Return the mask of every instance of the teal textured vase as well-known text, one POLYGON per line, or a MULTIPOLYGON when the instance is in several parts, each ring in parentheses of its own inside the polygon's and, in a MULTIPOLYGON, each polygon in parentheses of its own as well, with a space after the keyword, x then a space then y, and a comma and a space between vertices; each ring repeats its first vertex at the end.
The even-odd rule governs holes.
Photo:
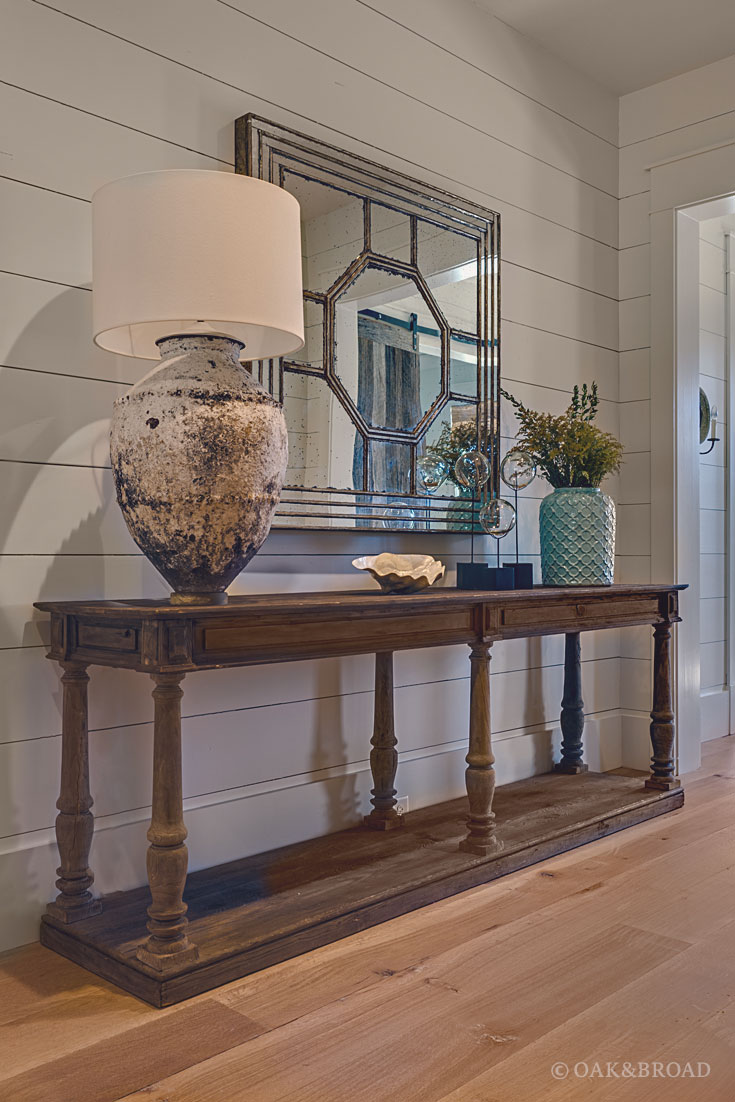
POLYGON ((614 501, 599 488, 558 488, 542 500, 539 514, 542 576, 543 584, 552 586, 585 585, 609 585, 613 583, 616 517, 614 501))

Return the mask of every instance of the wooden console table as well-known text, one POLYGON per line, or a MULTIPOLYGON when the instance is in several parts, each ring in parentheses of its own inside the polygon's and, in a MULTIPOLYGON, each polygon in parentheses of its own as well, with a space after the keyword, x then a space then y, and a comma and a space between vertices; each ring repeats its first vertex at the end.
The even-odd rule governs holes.
MULTIPOLYGON (((474 592, 445 588, 391 597, 372 591, 233 597, 226 606, 177 606, 155 601, 40 602, 35 607, 51 615, 50 656, 62 667, 63 701, 62 770, 56 829, 60 858, 58 895, 43 918, 41 942, 158 1005, 170 1003, 396 914, 680 805, 683 799, 674 767, 670 651, 671 624, 678 621, 678 585, 618 585, 607 588, 545 588, 506 592, 474 592), (189 922, 184 896, 187 870, 181 772, 181 682, 192 671, 373 652, 376 657, 375 721, 372 742, 373 808, 363 827, 332 836, 328 851, 320 839, 273 853, 270 869, 278 868, 280 901, 270 905, 239 897, 228 937, 213 937, 203 915, 201 939, 189 922), (87 740, 87 668, 94 664, 149 673, 154 681, 153 796, 147 862, 150 893, 146 934, 141 891, 118 894, 103 902, 92 896, 93 874, 87 866, 93 834, 87 740), (444 821, 430 809, 409 815, 421 837, 414 845, 395 808, 397 754, 393 712, 393 652, 451 644, 470 646, 470 718, 466 778, 468 813, 464 835, 456 838, 444 823, 457 818, 456 800, 449 803, 444 821), (495 784, 490 724, 490 649, 495 640, 566 634, 561 759, 553 774, 508 786, 508 822, 496 824, 493 803, 495 784), (580 632, 646 624, 654 627, 654 685, 651 717, 652 767, 646 782, 589 774, 583 761, 580 632), (319 867, 329 860, 322 899, 312 890, 314 913, 285 919, 307 858, 319 867), (368 893, 364 868, 382 857, 405 871, 385 874, 385 890, 376 892, 374 866, 368 893), (407 880, 406 851, 427 850, 427 839, 437 847, 407 880), (544 829, 533 825, 528 792, 546 815, 544 829), (553 824, 543 807, 562 802, 553 824), (334 895, 340 875, 346 885, 339 900, 334 895), (361 886, 349 890, 351 868, 361 886), (248 941, 249 916, 258 932, 248 941), (520 813, 512 813, 513 798, 521 801, 520 813), (338 866, 331 856, 343 846, 338 866)), ((217 879, 220 904, 225 880, 236 895, 269 854, 191 876, 197 898, 206 896, 206 877, 217 879)))

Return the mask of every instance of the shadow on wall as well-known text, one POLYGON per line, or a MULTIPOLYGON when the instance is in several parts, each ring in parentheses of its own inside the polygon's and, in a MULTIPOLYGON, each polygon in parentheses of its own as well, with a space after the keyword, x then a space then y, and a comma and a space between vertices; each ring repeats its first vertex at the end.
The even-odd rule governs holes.
MULTIPOLYGON (((91 342, 91 294, 69 288, 38 311, 3 358, 10 366, 0 374, 0 457, 6 460, 0 490, 0 560, 1 574, 0 647, 26 649, 21 656, 23 673, 14 687, 29 702, 22 709, 14 695, 5 698, 0 726, 6 740, 43 739, 44 777, 59 769, 62 702, 61 685, 39 668, 48 639, 47 618, 31 608, 32 601, 166 594, 167 588, 133 543, 116 504, 109 458, 108 423, 114 399, 136 378, 148 372, 150 365, 103 354, 91 342), (35 689, 53 693, 54 709, 44 706, 42 723, 28 695, 35 689), (58 373, 44 370, 46 365, 59 368, 58 373)), ((9 834, 52 826, 56 813, 41 776, 21 776, 11 767, 1 772, 0 797, 9 812, 9 834)), ((13 882, 0 885, 5 899, 33 900, 53 893, 52 883, 39 885, 31 848, 0 864, 13 882)), ((329 830, 337 830, 359 819, 358 777, 349 774, 334 777, 325 784, 329 830)), ((131 679, 96 671, 91 688, 91 708, 99 688, 104 692, 104 725, 110 727, 129 722, 131 679)), ((335 709, 320 712, 311 767, 322 770, 343 765, 348 757, 341 726, 334 723, 335 709)), ((343 690, 334 663, 318 663, 314 696, 337 695, 343 690)), ((289 564, 314 537, 289 533, 289 564)), ((113 744, 101 736, 96 745, 97 756, 114 752, 113 744)), ((334 559, 312 560, 319 570, 340 571, 334 559)), ((151 689, 148 678, 136 678, 140 691, 148 703, 151 689)), ((138 772, 148 764, 138 761, 130 764, 138 772)))
MULTIPOLYGON (((43 646, 48 642, 47 619, 30 607, 33 600, 103 595, 105 582, 103 523, 115 502, 108 454, 106 409, 127 384, 43 371, 59 341, 71 336, 70 325, 91 334, 91 295, 72 288, 61 293, 36 314, 4 356, 9 366, 0 373, 0 456, 5 460, 0 488, 0 558, 1 577, 0 644, 4 649, 27 648, 28 666, 21 662, 17 682, 4 697, 1 724, 4 740, 43 739, 60 761, 60 745, 50 737, 60 732, 62 703, 60 683, 53 690, 58 723, 57 730, 17 731, 20 716, 35 724, 38 718, 29 705, 21 710, 13 691, 30 692, 36 684, 46 693, 48 681, 35 664, 45 661, 43 646)), ((0 893, 5 901, 16 898, 19 907, 53 889, 51 883, 42 890, 33 871, 34 848, 14 852, 0 866, 13 880, 12 885, 0 882, 0 893)), ((32 789, 38 777, 14 774, 12 768, 2 771, 4 792, 0 792, 4 807, 13 808, 12 822, 16 829, 28 829, 20 812, 39 805, 32 789), (18 791, 22 791, 23 808, 17 805, 18 791)), ((79 363, 79 369, 92 372, 100 357, 89 337, 90 359, 79 363)), ((43 827, 54 821, 55 808, 46 808, 43 796, 43 827)), ((115 357, 110 357, 109 373, 115 373, 115 357)), ((73 347, 80 344, 78 334, 69 342, 73 347)), ((20 757, 11 759, 23 771, 20 757)))
MULTIPOLYGON (((342 729, 343 710, 340 708, 340 723, 334 723, 333 697, 342 695, 343 688, 340 663, 319 661, 316 666, 316 683, 315 688, 318 704, 316 711, 316 733, 310 762, 311 770, 315 772, 348 764, 349 751, 342 729)), ((327 833, 332 833, 356 824, 361 818, 360 797, 357 786, 357 773, 339 773, 328 778, 323 786, 326 803, 327 833)))
MULTIPOLYGON (((524 696, 523 727, 532 728, 545 721, 544 717, 545 705, 544 693, 543 640, 539 637, 532 637, 527 642, 526 690, 524 696)), ((531 734, 533 750, 532 770, 535 774, 548 772, 551 768, 553 759, 552 747, 553 731, 549 729, 531 734)), ((558 698, 561 702, 561 685, 558 698)))

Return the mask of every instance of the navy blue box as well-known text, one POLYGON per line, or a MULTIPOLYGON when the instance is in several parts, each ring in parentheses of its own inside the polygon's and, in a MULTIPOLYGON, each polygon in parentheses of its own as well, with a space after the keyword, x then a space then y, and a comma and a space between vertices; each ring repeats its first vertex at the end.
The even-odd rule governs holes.
POLYGON ((487 588, 494 590, 509 590, 513 589, 515 580, 514 571, 504 566, 502 567, 488 567, 489 579, 489 584, 487 588))
POLYGON ((457 588, 469 590, 482 590, 490 588, 488 580, 488 567, 486 563, 482 562, 475 563, 469 562, 459 562, 457 565, 457 588))
POLYGON ((532 589, 534 584, 533 577, 533 563, 503 563, 504 567, 512 569, 514 573, 514 588, 519 589, 532 589))

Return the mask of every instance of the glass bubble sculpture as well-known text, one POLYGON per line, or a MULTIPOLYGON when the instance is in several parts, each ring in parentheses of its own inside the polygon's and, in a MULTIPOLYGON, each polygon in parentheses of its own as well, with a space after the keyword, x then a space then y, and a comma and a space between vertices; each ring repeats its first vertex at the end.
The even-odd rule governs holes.
POLYGON ((487 457, 481 452, 477 450, 470 450, 460 454, 455 463, 455 476, 461 485, 476 491, 486 484, 490 476, 490 467, 487 457))
POLYGON ((508 487, 514 490, 519 490, 528 486, 534 479, 536 475, 536 467, 531 457, 525 452, 515 449, 508 452, 502 461, 500 470, 501 478, 508 487))
POLYGON ((516 523, 516 510, 510 502, 501 498, 491 498, 480 510, 479 517, 480 523, 485 533, 499 539, 509 533, 514 527, 516 523))
POLYGON ((416 515, 413 510, 402 505, 396 504, 397 505, 388 506, 383 513, 382 524, 384 528, 406 530, 413 530, 416 526, 416 515))
POLYGON ((427 454, 419 459, 417 463, 418 488, 430 494, 436 492, 446 479, 449 472, 446 462, 438 456, 427 454))

